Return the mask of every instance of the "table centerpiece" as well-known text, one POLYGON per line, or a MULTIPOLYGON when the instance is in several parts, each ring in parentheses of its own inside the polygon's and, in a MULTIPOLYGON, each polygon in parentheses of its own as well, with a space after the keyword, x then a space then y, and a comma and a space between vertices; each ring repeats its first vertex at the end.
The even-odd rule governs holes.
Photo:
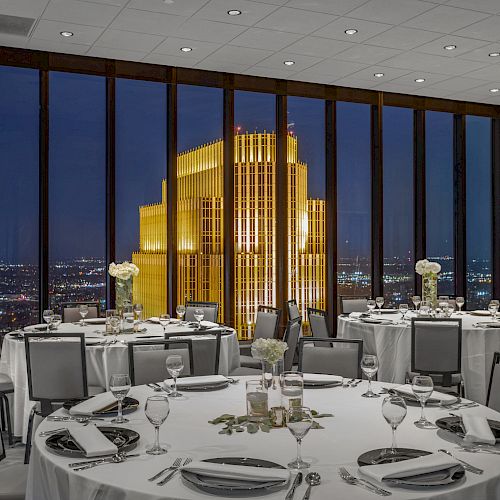
POLYGON ((415 266, 415 271, 422 276, 422 301, 426 301, 431 304, 432 308, 436 308, 438 304, 438 294, 437 287, 438 275, 441 270, 441 264, 424 259, 418 261, 415 266))

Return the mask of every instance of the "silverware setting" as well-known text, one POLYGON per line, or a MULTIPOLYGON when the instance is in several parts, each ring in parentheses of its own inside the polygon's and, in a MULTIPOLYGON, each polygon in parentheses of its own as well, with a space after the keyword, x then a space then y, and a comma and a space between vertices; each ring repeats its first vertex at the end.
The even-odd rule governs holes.
POLYGON ((471 402, 463 403, 457 403, 457 402, 449 404, 445 404, 441 403, 440 406, 441 409, 450 410, 455 410, 453 411, 464 409, 476 407, 481 406, 477 403, 472 401, 471 402))
POLYGON ((68 464, 68 467, 72 468, 84 466, 94 464, 98 464, 107 460, 111 460, 115 457, 130 458, 135 457, 139 457, 141 454, 128 454, 124 452, 111 455, 100 457, 93 460, 84 461, 72 463, 68 464))
POLYGON ((121 463, 125 461, 131 457, 140 456, 138 455, 133 455, 115 454, 115 455, 97 462, 90 463, 86 465, 75 467, 71 470, 76 471, 80 471, 85 470, 96 467, 102 465, 114 463, 121 463))
POLYGON ((353 383, 351 385, 352 388, 354 388, 358 386, 362 381, 362 379, 359 379, 357 380, 353 383))
POLYGON ((441 449, 438 450, 438 451, 446 454, 453 458, 462 464, 466 470, 473 473, 478 475, 483 474, 484 470, 477 467, 463 460, 459 459, 452 454, 452 453, 447 450, 441 449))
POLYGON ((293 499, 296 488, 301 485, 303 477, 303 473, 299 472, 298 473, 294 479, 292 485, 285 498, 285 500, 291 500, 293 499))
POLYGON ((47 431, 43 431, 39 433, 40 438, 41 437, 45 437, 62 432, 69 432, 68 428, 57 428, 59 429, 55 429, 47 431))
POLYGON ((304 495, 302 500, 309 500, 311 492, 312 487, 315 486, 319 485, 321 482, 321 475, 316 472, 311 472, 306 475, 305 479, 306 483, 307 481, 308 487, 304 495))
POLYGON ((167 394, 172 392, 172 389, 171 389, 167 386, 165 384, 161 385, 157 383, 148 383, 147 386, 151 388, 156 392, 166 392, 167 394))
POLYGON ((74 421, 79 423, 86 424, 93 420, 103 421, 106 419, 92 416, 71 416, 55 415, 51 415, 46 418, 48 422, 49 421, 62 422, 69 422, 74 421))
POLYGON ((354 476, 347 471, 344 467, 339 467, 339 474, 342 480, 343 480, 349 484, 358 486, 366 489, 381 496, 389 496, 393 494, 389 491, 381 488, 367 480, 354 476))
POLYGON ((473 453, 478 453, 482 452, 496 455, 500 455, 500 449, 494 447, 490 445, 484 445, 473 443, 475 444, 469 443, 460 443, 458 449, 462 451, 473 453))
POLYGON ((150 481, 154 481, 160 477, 165 473, 170 470, 174 469, 180 466, 182 461, 182 457, 177 457, 179 458, 176 458, 172 465, 163 469, 152 477, 148 479, 150 481))
POLYGON ((162 486, 172 479, 175 474, 180 470, 182 466, 184 466, 191 462, 192 460, 191 458, 187 458, 181 466, 180 465, 176 467, 172 468, 165 478, 158 482, 157 485, 162 486))

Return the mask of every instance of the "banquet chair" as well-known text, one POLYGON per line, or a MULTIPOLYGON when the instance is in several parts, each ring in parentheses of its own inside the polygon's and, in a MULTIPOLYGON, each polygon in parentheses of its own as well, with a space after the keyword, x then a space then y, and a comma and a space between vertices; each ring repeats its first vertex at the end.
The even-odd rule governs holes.
POLYGON ((366 312, 368 309, 367 303, 369 298, 365 296, 344 296, 340 295, 340 314, 349 314, 353 312, 366 312))
POLYGON ((10 407, 9 403, 8 394, 14 393, 14 387, 13 383, 11 379, 8 375, 4 373, 0 373, 0 410, 2 429, 4 430, 6 429, 8 433, 8 441, 10 446, 14 445, 11 419, 10 414, 10 407))
POLYGON ((165 380, 169 375, 166 366, 166 361, 169 356, 174 355, 181 355, 184 362, 184 367, 180 376, 189 376, 194 374, 193 349, 191 339, 145 340, 132 341, 127 344, 128 349, 129 371, 132 386, 150 383, 156 383, 165 380))
POLYGON ((287 301, 288 322, 289 321, 302 317, 301 316, 297 303, 298 302, 294 299, 287 301))
POLYGON ((205 338, 201 340, 193 340, 193 356, 194 364, 193 371, 195 376, 214 375, 219 373, 219 366, 221 343, 222 330, 210 330, 205 333, 214 337, 211 339, 205 338))
POLYGON ((311 333, 311 335, 317 338, 329 338, 330 334, 328 329, 327 318, 327 312, 319 309, 312 308, 308 308, 307 311, 311 333))
POLYGON ((462 325, 462 319, 438 318, 411 318, 411 367, 407 377, 408 383, 417 375, 428 375, 433 379, 434 385, 444 388, 456 386, 459 394, 463 395, 463 382, 461 371, 462 325))
POLYGON ((357 378, 361 379, 361 369, 360 365, 363 352, 363 341, 356 339, 319 338, 311 337, 299 339, 299 362, 298 371, 306 373, 319 373, 324 374, 339 375, 346 378, 357 378))
POLYGON ((184 319, 185 321, 196 322, 198 321, 194 317, 194 313, 196 309, 202 309, 204 312, 204 320, 209 321, 215 323, 217 322, 219 304, 216 302, 208 302, 188 301, 185 306, 186 309, 184 319))
POLYGON ((493 360, 492 364, 489 384, 488 388, 487 399, 486 405, 496 411, 500 411, 500 352, 495 352, 493 356, 493 360))
POLYGON ((27 480, 28 468, 26 465, 17 463, 7 464, 1 464, 3 460, 7 459, 2 433, 0 432, 0 500, 24 500, 25 498, 27 480))
POLYGON ((96 318, 100 316, 100 310, 98 302, 68 302, 61 304, 62 314, 62 320, 64 323, 77 322, 81 320, 81 317, 79 311, 79 305, 88 305, 88 313, 85 319, 96 318))

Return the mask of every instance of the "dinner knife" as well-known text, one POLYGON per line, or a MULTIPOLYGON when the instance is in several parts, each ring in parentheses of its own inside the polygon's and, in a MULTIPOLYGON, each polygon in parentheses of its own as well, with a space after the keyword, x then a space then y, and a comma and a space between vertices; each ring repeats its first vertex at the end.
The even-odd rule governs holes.
POLYGON ((292 485, 290 489, 285 498, 285 500, 292 500, 296 489, 302 482, 303 475, 300 471, 296 476, 292 485))
MULTIPOLYGON (((115 454, 111 455, 102 457, 92 460, 77 462, 68 464, 68 467, 73 468, 73 467, 77 467, 103 462, 111 459, 116 455, 115 454)), ((129 458, 138 457, 141 455, 139 454, 123 454, 122 456, 125 458, 129 458)))

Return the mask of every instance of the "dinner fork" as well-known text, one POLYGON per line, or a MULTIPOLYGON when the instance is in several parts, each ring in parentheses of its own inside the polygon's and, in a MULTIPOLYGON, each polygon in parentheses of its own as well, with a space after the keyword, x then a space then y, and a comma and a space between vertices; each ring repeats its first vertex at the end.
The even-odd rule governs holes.
POLYGON ((359 486, 369 490, 381 496, 389 496, 393 494, 391 492, 379 487, 372 483, 364 479, 359 478, 349 473, 344 467, 339 467, 339 474, 341 479, 350 484, 359 486))
POLYGON ((148 479, 150 481, 154 481, 164 474, 166 472, 173 469, 178 467, 181 465, 182 459, 183 458, 180 457, 176 458, 172 465, 164 469, 163 469, 152 477, 148 479))
MULTIPOLYGON (((156 484, 160 486, 161 486, 167 483, 175 474, 177 472, 181 469, 181 466, 178 466, 178 467, 174 469, 161 481, 156 484)), ((184 466, 190 463, 192 460, 191 458, 187 458, 182 465, 183 466, 184 466)))

